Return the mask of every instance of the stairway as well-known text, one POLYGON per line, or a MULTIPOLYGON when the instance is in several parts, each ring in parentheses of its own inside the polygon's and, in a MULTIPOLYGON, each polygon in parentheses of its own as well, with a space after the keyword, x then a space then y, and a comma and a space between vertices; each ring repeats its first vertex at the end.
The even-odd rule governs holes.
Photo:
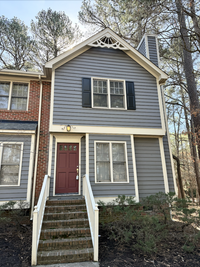
POLYGON ((91 261, 93 260, 93 249, 91 236, 87 214, 86 207, 84 199, 72 199, 68 200, 48 200, 46 204, 42 228, 38 249, 37 259, 37 263, 43 265, 47 264, 66 263, 78 262, 91 261))

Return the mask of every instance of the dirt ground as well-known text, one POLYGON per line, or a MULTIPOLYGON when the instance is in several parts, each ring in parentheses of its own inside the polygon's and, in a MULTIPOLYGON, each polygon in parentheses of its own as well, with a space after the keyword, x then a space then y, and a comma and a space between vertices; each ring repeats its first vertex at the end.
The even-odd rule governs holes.
MULTIPOLYGON (((172 228, 169 232, 164 242, 160 243, 158 249, 157 254, 153 256, 144 255, 138 252, 131 249, 131 246, 121 246, 113 241, 110 240, 107 234, 101 226, 100 229, 100 234, 101 236, 99 240, 100 262, 100 267, 124 267, 129 266, 140 267, 145 266, 176 267, 180 266, 195 267, 200 267, 200 246, 192 253, 187 253, 181 248, 184 244, 185 240, 182 233, 172 228)), ((137 240, 134 241, 137 242, 137 240)))
MULTIPOLYGON (((145 266, 176 267, 180 266, 195 267, 200 266, 200 244, 193 253, 187 253, 183 251, 182 247, 184 244, 184 238, 181 232, 172 228, 169 233, 164 242, 162 242, 159 246, 157 254, 151 257, 142 254, 131 249, 131 246, 120 246, 115 242, 110 240, 107 234, 100 225, 99 252, 100 250, 99 257, 100 267, 126 267, 130 266, 139 267, 145 266)), ((13 222, 7 223, 4 226, 0 225, 0 267, 27 267, 31 266, 31 244, 32 224, 28 216, 20 226, 18 226, 13 222)))
POLYGON ((17 222, 17 224, 13 221, 6 223, 0 224, 0 267, 27 267, 31 266, 31 256, 32 228, 32 224, 29 218, 30 217, 24 217, 23 221, 19 225, 17 222))

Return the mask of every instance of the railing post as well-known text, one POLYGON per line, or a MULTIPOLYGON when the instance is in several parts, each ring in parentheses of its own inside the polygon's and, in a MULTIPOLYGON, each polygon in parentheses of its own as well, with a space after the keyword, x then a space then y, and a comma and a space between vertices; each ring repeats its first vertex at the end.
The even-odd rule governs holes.
POLYGON ((98 261, 98 255, 99 239, 99 211, 97 203, 95 206, 94 217, 94 223, 95 221, 94 225, 95 223, 94 228, 94 261, 98 261))
POLYGON ((50 190, 50 176, 48 176, 48 185, 47 198, 49 198, 50 190))
POLYGON ((34 207, 33 218, 33 227, 32 244, 32 264, 33 266, 37 265, 37 247, 38 231, 38 211, 37 206, 34 207))

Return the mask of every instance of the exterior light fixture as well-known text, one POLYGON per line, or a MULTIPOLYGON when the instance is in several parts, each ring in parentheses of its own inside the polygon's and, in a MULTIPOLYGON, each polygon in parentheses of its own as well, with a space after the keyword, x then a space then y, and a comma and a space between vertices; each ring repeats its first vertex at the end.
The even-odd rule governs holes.
POLYGON ((71 130, 71 126, 69 125, 67 125, 67 132, 70 132, 71 130))

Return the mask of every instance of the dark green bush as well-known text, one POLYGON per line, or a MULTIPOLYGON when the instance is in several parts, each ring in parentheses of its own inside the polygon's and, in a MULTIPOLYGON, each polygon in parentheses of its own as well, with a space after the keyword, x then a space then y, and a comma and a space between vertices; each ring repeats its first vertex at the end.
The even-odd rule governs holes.
MULTIPOLYGON (((100 210, 100 222, 108 234, 110 239, 114 240, 120 244, 127 244, 135 250, 151 255, 156 253, 160 242, 164 241, 169 230, 170 224, 172 224, 171 213, 174 212, 181 223, 181 229, 185 238, 185 242, 183 249, 188 252, 194 251, 199 240, 200 234, 196 228, 200 226, 200 212, 194 207, 191 208, 191 201, 188 199, 179 199, 171 192, 167 194, 160 192, 159 193, 143 198, 140 203, 136 203, 133 197, 119 196, 113 201, 109 203, 99 202, 100 210), (185 230, 187 226, 193 226, 193 232, 188 234, 185 230)), ((177 229, 180 228, 180 224, 177 223, 177 229)))

